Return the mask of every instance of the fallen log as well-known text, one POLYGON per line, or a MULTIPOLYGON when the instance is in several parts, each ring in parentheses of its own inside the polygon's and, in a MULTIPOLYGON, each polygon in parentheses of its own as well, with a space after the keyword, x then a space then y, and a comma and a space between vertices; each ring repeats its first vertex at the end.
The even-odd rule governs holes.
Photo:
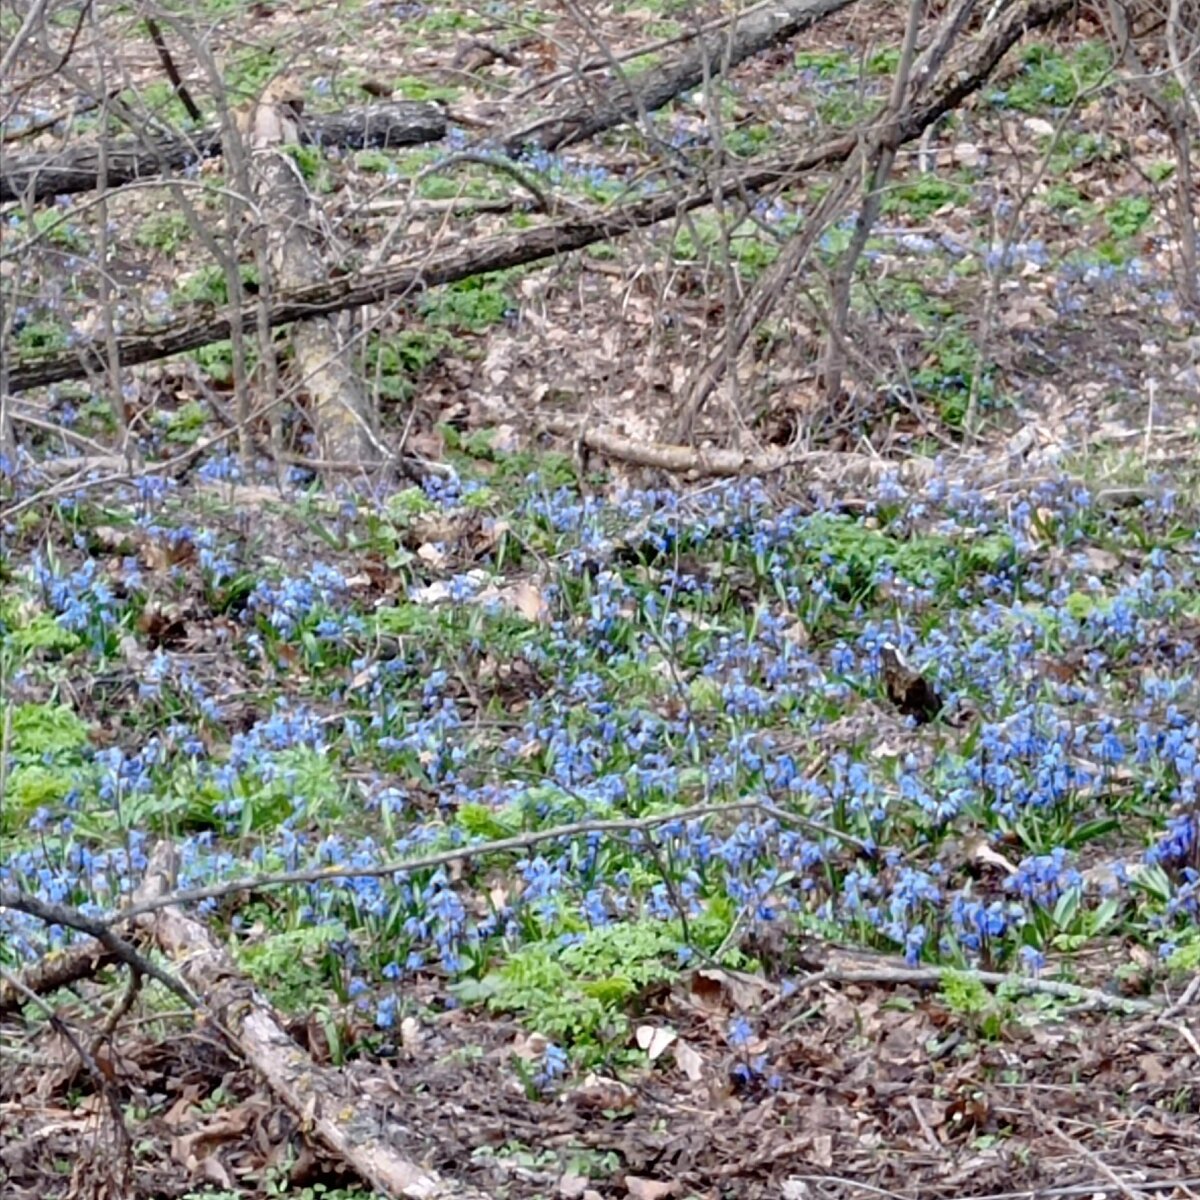
MULTIPOLYGON (((447 124, 443 110, 433 103, 398 101, 305 117, 301 131, 301 143, 352 148, 406 146, 440 140, 445 136, 447 124)), ((53 153, 6 156, 0 163, 0 202, 22 199, 42 200, 55 196, 89 192, 99 185, 100 148, 92 143, 53 153)), ((106 178, 109 188, 187 168, 190 163, 222 154, 221 126, 210 126, 193 133, 147 143, 142 139, 127 138, 114 141, 107 149, 106 178)))
MULTIPOLYGON (((265 229, 271 288, 294 289, 328 280, 327 246, 321 230, 328 226, 295 161, 283 149, 298 142, 301 92, 283 76, 272 82, 246 116, 245 140, 250 159, 251 184, 265 229)), ((295 367, 311 400, 310 413, 324 458, 343 463, 359 463, 371 456, 371 417, 365 389, 345 351, 337 314, 294 323, 291 338, 295 367)))
MULTIPOLYGON (((334 279, 275 296, 266 315, 271 327, 393 299, 475 275, 532 263, 654 225, 711 203, 715 192, 727 195, 757 191, 845 161, 861 143, 858 134, 850 133, 796 154, 725 173, 724 178, 665 193, 597 212, 440 250, 436 257, 425 251, 415 261, 391 265, 353 277, 334 279)), ((1030 30, 1046 25, 1072 8, 1072 0, 1030 0, 1006 11, 945 71, 942 83, 896 116, 896 145, 908 143, 984 84, 1006 52, 1030 30)), ((161 359, 230 337, 230 317, 207 308, 194 311, 161 328, 116 337, 116 347, 121 363, 127 366, 161 359)), ((105 346, 89 343, 74 350, 12 360, 8 382, 10 394, 65 380, 84 378, 107 363, 105 346)), ((240 313, 242 328, 253 328, 258 316, 255 304, 247 304, 240 313)))
POLYGON ((523 127, 502 135, 497 143, 508 153, 513 154, 532 146, 548 151, 589 139, 606 130, 637 119, 640 113, 657 111, 684 92, 733 67, 777 43, 785 41, 857 0, 783 0, 776 4, 758 7, 732 20, 728 26, 699 39, 694 48, 674 63, 640 72, 627 79, 614 79, 601 95, 563 106, 523 127))
MULTIPOLYGON (((397 1125, 389 1116, 386 1104, 371 1098, 351 1073, 317 1065, 283 1029, 259 993, 203 925, 187 916, 180 908, 169 905, 139 919, 139 928, 152 936, 182 978, 201 999, 205 1014, 267 1084, 276 1098, 294 1114, 303 1130, 354 1170, 366 1184, 385 1196, 415 1200, 489 1200, 486 1194, 461 1182, 446 1180, 406 1157, 389 1143, 398 1134, 417 1141, 419 1133, 397 1125)), ((170 843, 160 843, 153 854, 146 877, 137 894, 140 900, 168 896, 174 884, 176 855, 170 843)))

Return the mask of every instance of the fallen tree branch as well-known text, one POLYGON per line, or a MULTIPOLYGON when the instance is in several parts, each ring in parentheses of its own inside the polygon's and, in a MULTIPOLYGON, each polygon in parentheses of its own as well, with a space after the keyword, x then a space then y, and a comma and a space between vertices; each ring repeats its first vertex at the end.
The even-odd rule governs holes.
POLYGON ((421 1138, 420 1131, 398 1129, 386 1109, 364 1091, 349 1072, 320 1066, 287 1034, 225 950, 203 925, 184 914, 167 894, 173 883, 175 853, 168 842, 156 848, 147 879, 139 891, 145 903, 156 902, 157 916, 142 923, 191 988, 203 997, 203 1007, 225 1036, 295 1116, 302 1130, 343 1161, 373 1188, 387 1196, 427 1200, 488 1200, 486 1194, 461 1182, 445 1180, 399 1152, 389 1142, 398 1132, 421 1138))
POLYGON ((707 77, 732 68, 774 44, 789 39, 856 0, 783 0, 776 4, 758 6, 730 22, 731 28, 722 28, 699 40, 699 44, 676 62, 612 81, 607 94, 564 106, 512 132, 501 135, 498 144, 511 155, 531 145, 548 151, 589 139, 606 130, 638 118, 638 113, 658 110, 684 92, 700 84, 707 77))
MULTIPOLYGON (((124 909, 96 919, 107 927, 131 920, 170 904, 182 905, 296 884, 307 884, 359 878, 378 878, 438 867, 491 854, 518 852, 549 841, 591 834, 643 832, 671 823, 736 812, 759 810, 782 822, 807 830, 812 836, 835 838, 869 856, 869 848, 860 839, 758 799, 721 804, 700 805, 650 817, 586 820, 487 842, 461 846, 421 857, 355 867, 321 867, 247 877, 183 891, 155 900, 137 901, 124 909)), ((0 904, 4 904, 4 892, 0 889, 0 904)))
POLYGON ((0 1014, 17 1011, 28 998, 29 994, 42 996, 92 977, 105 967, 120 961, 115 953, 96 940, 71 945, 61 953, 43 958, 10 980, 7 976, 0 978, 0 1014))
POLYGON ((692 40, 706 33, 726 28, 732 23, 744 19, 772 5, 770 0, 760 0, 755 4, 742 10, 699 23, 679 33, 636 45, 620 53, 596 56, 533 81, 510 98, 517 101, 542 92, 556 84, 590 74, 611 69, 613 62, 621 64, 692 40))
POLYGON ((203 115, 182 78, 164 38, 161 28, 152 16, 148 15, 143 19, 153 42, 161 64, 170 81, 175 92, 191 120, 197 122, 202 121, 203 115))
POLYGON ((863 473, 876 475, 897 469, 895 462, 835 451, 795 452, 782 448, 753 453, 718 448, 704 449, 681 444, 650 442, 599 429, 585 428, 581 430, 578 421, 550 420, 542 423, 545 429, 559 436, 577 438, 588 449, 628 464, 701 478, 707 477, 728 478, 749 475, 763 475, 798 466, 824 466, 845 471, 849 466, 863 473))
POLYGON ((158 966, 113 932, 109 922, 87 916, 76 909, 44 900, 18 889, 4 887, 0 892, 0 908, 10 908, 35 917, 49 925, 59 925, 85 933, 95 939, 115 960, 123 963, 147 977, 156 980, 191 1007, 196 1007, 200 1002, 186 985, 158 966))
MULTIPOLYGON (((797 826, 816 836, 833 837, 866 854, 869 848, 860 839, 787 811, 765 800, 753 800, 734 804, 706 805, 648 818, 582 822, 442 852, 424 858, 340 871, 328 869, 253 877, 160 897, 161 893, 146 894, 140 887, 134 895, 130 907, 112 916, 98 919, 101 926, 141 918, 166 904, 184 904, 287 884, 318 882, 369 875, 380 876, 439 866, 493 853, 525 849, 555 838, 598 832, 625 832, 644 831, 679 820, 690 820, 732 811, 759 810, 784 824, 797 826)), ((69 947, 63 954, 42 961, 22 975, 22 984, 31 991, 45 993, 87 977, 105 965, 122 960, 115 950, 95 940, 69 947)), ((91 918, 76 923, 73 910, 55 908, 56 922, 93 934, 95 925, 91 918)), ((20 1006, 13 992, 0 982, 0 1013, 20 1006)), ((20 893, 0 889, 0 905, 30 911, 11 900, 20 893)))
MULTIPOLYGON (((140 933, 151 936, 179 970, 178 980, 116 937, 114 932, 76 910, 5 889, 0 894, 0 904, 91 934, 106 949, 135 970, 156 979, 204 1014, 231 1047, 258 1072, 274 1093, 294 1114, 304 1132, 313 1136, 381 1194, 418 1200, 488 1200, 486 1194, 457 1182, 449 1183, 395 1150, 387 1141, 398 1130, 346 1072, 318 1066, 286 1033, 227 953, 203 925, 182 913, 169 894, 176 878, 178 857, 172 843, 162 842, 154 850, 143 881, 133 896, 134 905, 154 910, 155 916, 144 915, 136 922, 140 933)), ((41 1005, 64 1033, 70 1034, 26 981, 4 971, 1 981, 17 1000, 41 1005)), ((71 1041, 90 1070, 95 1063, 73 1036, 71 1041)), ((97 1076, 97 1087, 106 1087, 103 1076, 97 1076)))
MULTIPOLYGON (((435 103, 398 101, 324 114, 306 116, 300 138, 306 144, 335 145, 353 148, 415 145, 443 139, 448 124, 444 113, 435 103)), ((59 195, 77 194, 94 190, 99 182, 100 147, 92 143, 56 153, 6 156, 0 164, 0 203, 20 199, 42 200, 59 195)), ((221 126, 211 126, 196 132, 147 144, 140 140, 121 139, 108 146, 106 182, 110 188, 183 168, 198 159, 218 156, 223 151, 221 126)))
POLYGON ((896 985, 939 986, 949 978, 964 977, 990 987, 1008 986, 1025 993, 1049 995, 1089 1007, 1116 1012, 1157 1013, 1162 1007, 1151 1001, 1113 995, 1101 990, 1065 982, 999 972, 943 967, 894 967, 854 969, 830 968, 796 980, 795 991, 806 990, 824 982, 847 984, 862 983, 896 985))
MULTIPOLYGON (((710 204, 716 189, 711 183, 630 202, 607 211, 571 217, 526 230, 446 248, 433 259, 426 252, 416 261, 391 265, 350 278, 332 280, 276 296, 265 315, 271 327, 379 302, 476 275, 532 263, 651 226, 710 204)), ((896 145, 907 143, 984 84, 1009 48, 1030 29, 1046 24, 1071 8, 1073 0, 1027 0, 993 25, 965 58, 948 71, 946 80, 918 105, 907 107, 896 120, 896 145)), ((126 366, 153 361, 229 338, 232 329, 228 315, 210 316, 204 310, 188 313, 163 328, 116 338, 121 363, 126 366)), ((718 189, 724 194, 755 191, 846 160, 861 143, 853 132, 797 154, 728 173, 718 189)), ((103 347, 91 344, 69 351, 18 359, 11 364, 8 385, 11 393, 66 380, 86 378, 90 370, 104 369, 103 347)), ((252 302, 241 310, 241 326, 252 329, 260 314, 252 302)))

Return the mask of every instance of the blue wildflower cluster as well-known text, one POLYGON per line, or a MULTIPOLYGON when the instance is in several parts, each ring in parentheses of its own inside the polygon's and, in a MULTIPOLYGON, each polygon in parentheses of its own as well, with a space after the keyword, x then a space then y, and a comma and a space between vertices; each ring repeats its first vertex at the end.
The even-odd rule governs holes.
MULTIPOLYGON (((146 725, 134 740, 92 749, 70 765, 69 793, 31 801, 21 842, 0 876, 46 897, 104 911, 135 885, 153 833, 170 833, 181 845, 184 885, 232 878, 248 870, 330 869, 329 877, 302 887, 284 924, 345 930, 330 945, 342 997, 384 1030, 399 1021, 403 981, 417 975, 455 983, 490 980, 496 963, 532 944, 581 964, 620 929, 670 930, 645 951, 675 966, 766 928, 812 928, 918 960, 1043 970, 1052 938, 1100 904, 1154 904, 1146 925, 1157 944, 1175 946, 1197 926, 1198 722, 1190 656, 1170 633, 1194 587, 1200 546, 1163 499, 1136 515, 1153 548, 1133 571, 1100 570, 1083 549, 1117 520, 1065 481, 1008 507, 938 475, 916 490, 891 479, 876 492, 869 525, 826 505, 779 507, 761 482, 740 483, 690 496, 647 490, 606 501, 530 482, 507 516, 529 546, 562 565, 542 586, 550 616, 538 622, 477 598, 487 592, 488 564, 446 568, 446 598, 428 603, 428 576, 413 574, 382 603, 362 604, 347 571, 320 561, 257 579, 219 624, 220 671, 167 642, 138 658, 133 684, 146 725), (674 820, 622 836, 561 837, 493 859, 371 875, 378 865, 581 820, 670 813, 691 805, 752 801, 769 807, 674 820), (939 722, 921 730, 887 707, 880 651, 890 641, 954 704, 969 700, 982 716, 953 734, 939 722), (1138 855, 1118 854, 1103 889, 1091 885, 1080 852, 1102 847, 1114 813, 1136 814, 1145 831, 1138 855), (1012 869, 989 873, 940 850, 959 834, 975 835, 1012 869), (1078 663, 1070 685, 1040 675, 1049 654, 1078 663), (1051 564, 1037 560, 1049 535, 1068 546, 1051 564)), ((208 603, 238 574, 235 551, 218 536, 171 523, 175 491, 155 482, 129 497, 144 533, 179 553, 157 583, 134 562, 108 577, 95 557, 31 561, 22 586, 53 624, 80 637, 90 667, 108 662, 162 580, 208 603)), ((30 958, 71 936, 5 913, 9 954, 30 958)), ((422 503, 455 514, 484 495, 455 478, 426 484, 422 503)), ((49 752, 16 760, 15 786, 30 793, 62 762, 49 752)), ((534 1073, 545 1090, 564 1074, 571 1030, 564 1028, 534 1073)), ((361 500, 339 515, 346 534, 378 528, 381 515, 361 500)), ((740 1083, 775 1087, 770 1064, 742 1054, 740 1083)), ((744 1051, 753 1034, 736 1026, 729 1046, 744 1051)), ((35 642, 6 614, 7 638, 35 642)))

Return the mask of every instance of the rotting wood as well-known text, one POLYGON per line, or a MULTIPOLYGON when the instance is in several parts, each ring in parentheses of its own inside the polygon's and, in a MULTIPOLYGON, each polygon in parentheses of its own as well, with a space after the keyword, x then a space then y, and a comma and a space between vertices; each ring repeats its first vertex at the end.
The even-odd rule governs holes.
MULTIPOLYGON (((172 905, 140 918, 137 926, 152 935, 179 975, 202 999, 205 1011, 227 1038, 298 1120, 303 1131, 352 1168, 364 1182, 386 1196, 416 1200, 490 1200, 486 1193, 460 1182, 447 1180, 405 1157, 388 1143, 389 1136, 401 1131, 417 1137, 413 1130, 398 1130, 384 1106, 365 1094, 350 1073, 319 1066, 288 1036, 262 998, 204 926, 172 905)), ((168 896, 175 883, 177 855, 170 843, 158 844, 137 894, 140 901, 168 896)))
MULTIPOLYGON (((448 124, 443 110, 433 103, 398 101, 306 117, 300 132, 303 144, 334 145, 350 148, 407 146, 442 140, 448 124)), ((0 164, 0 203, 29 197, 34 201, 91 191, 98 185, 100 147, 89 143, 60 152, 6 156, 0 164)), ((200 159, 216 157, 223 151, 220 125, 147 144, 143 139, 123 138, 109 145, 106 177, 109 188, 183 169, 200 159)))
POLYGON ((854 482, 874 484, 885 474, 898 471, 909 482, 918 482, 929 469, 927 460, 913 459, 899 466, 892 460, 836 451, 794 451, 780 446, 753 453, 721 448, 704 448, 632 438, 605 429, 581 427, 579 420, 551 419, 542 420, 542 427, 554 435, 576 439, 589 450, 630 465, 660 470, 697 479, 760 476, 798 467, 818 468, 854 482))
MULTIPOLYGON (((265 221, 271 290, 319 286, 328 279, 326 239, 321 228, 329 228, 297 164, 284 147, 298 144, 302 91, 288 79, 282 76, 268 85, 259 101, 245 114, 243 134, 249 154, 251 182, 261 219, 265 221)), ((370 413, 366 393, 345 351, 336 313, 294 323, 291 332, 294 365, 310 398, 310 412, 324 459, 355 464, 373 456, 370 413)))
MULTIPOLYGON (((376 303, 479 274, 540 261, 668 220, 712 203, 713 183, 657 195, 597 213, 571 217, 526 230, 445 248, 434 258, 424 251, 415 262, 394 264, 350 278, 333 279, 275 297, 267 315, 271 327, 376 303)), ((990 28, 946 74, 945 80, 918 105, 908 106, 897 119, 897 145, 911 141, 985 83, 1006 52, 1029 31, 1046 24, 1070 10, 1073 0, 1029 0, 990 28)), ((194 311, 157 330, 117 338, 123 366, 155 361, 230 337, 230 319, 194 311)), ((719 182, 724 194, 765 188, 844 161, 861 143, 853 132, 799 153, 730 173, 719 182)), ((90 369, 103 364, 99 348, 84 346, 75 350, 19 359, 11 363, 8 386, 11 393, 87 376, 90 369)), ((252 328, 258 317, 256 306, 248 303, 241 312, 243 327, 252 328)))

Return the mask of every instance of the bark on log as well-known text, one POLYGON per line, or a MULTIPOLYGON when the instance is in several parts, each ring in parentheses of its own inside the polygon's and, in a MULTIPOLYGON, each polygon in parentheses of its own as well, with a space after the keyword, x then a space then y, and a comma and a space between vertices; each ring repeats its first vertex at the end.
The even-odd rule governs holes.
MULTIPOLYGON (((307 144, 334 145, 350 148, 414 145, 442 139, 446 132, 446 116, 436 104, 399 101, 310 116, 302 123, 301 140, 307 144)), ((34 200, 90 191, 99 185, 99 148, 90 144, 55 153, 7 156, 0 163, 0 203, 30 196, 34 200)), ((122 139, 109 146, 106 179, 110 188, 184 168, 191 162, 221 154, 221 127, 213 125, 190 135, 163 139, 148 146, 142 140, 122 139)))
POLYGON ((794 451, 783 447, 771 448, 754 453, 720 448, 707 448, 630 438, 607 429, 582 426, 579 420, 553 418, 542 422, 542 427, 555 435, 575 439, 597 454, 629 464, 686 476, 690 479, 762 476, 797 467, 836 472, 840 480, 873 485, 889 472, 898 472, 906 482, 925 481, 929 460, 913 459, 899 465, 893 460, 837 451, 794 451))
MULTIPOLYGON (((275 298, 268 315, 272 327, 382 301, 479 274, 535 262, 658 223, 709 204, 714 196, 713 182, 633 202, 597 214, 571 218, 445 250, 433 262, 427 253, 414 262, 391 265, 353 278, 332 280, 275 298)), ((897 118, 897 144, 908 143, 984 84, 1006 52, 1030 30, 1040 27, 1071 10, 1074 0, 1028 0, 998 18, 964 54, 949 64, 944 80, 917 105, 906 108, 897 118)), ((123 366, 153 361, 229 338, 229 317, 213 315, 210 309, 193 312, 161 329, 117 337, 118 352, 123 366)), ((852 133, 786 159, 779 159, 731 173, 720 184, 724 195, 755 191, 843 161, 859 146, 860 137, 852 133)), ((12 393, 60 381, 83 378, 106 363, 101 346, 14 360, 7 385, 12 393)), ((248 304, 241 314, 243 328, 251 328, 256 320, 256 307, 248 304)))
MULTIPOLYGON (((267 245, 271 276, 267 298, 278 287, 287 290, 322 285, 328 278, 325 240, 320 233, 324 220, 296 163, 282 147, 298 143, 298 112, 303 96, 286 78, 270 84, 248 115, 246 132, 252 183, 260 213, 267 226, 267 245)), ((311 400, 310 415, 317 432, 322 458, 341 463, 358 463, 371 457, 370 414, 366 393, 344 350, 336 313, 293 324, 291 336, 295 367, 311 400)))
MULTIPOLYGON (((456 1181, 452 1182, 406 1158, 389 1144, 389 1137, 401 1132, 389 1118, 387 1106, 368 1097, 349 1073, 317 1065, 285 1032, 264 1001, 205 927, 172 905, 138 919, 139 928, 151 933, 180 976, 203 1001, 206 1012, 300 1123, 303 1130, 356 1171, 363 1181, 384 1195, 416 1200, 490 1200, 485 1193, 456 1181)), ((174 853, 168 842, 156 847, 138 898, 168 895, 174 886, 174 853)))
POLYGON ((620 79, 611 81, 605 95, 589 97, 585 102, 565 105, 545 117, 501 137, 498 144, 511 156, 530 146, 549 151, 594 137, 598 133, 636 119, 640 112, 655 112, 684 92, 702 83, 706 73, 716 76, 777 43, 785 41, 857 0, 784 0, 734 20, 729 26, 701 38, 696 46, 676 63, 639 72, 626 82, 620 79))

